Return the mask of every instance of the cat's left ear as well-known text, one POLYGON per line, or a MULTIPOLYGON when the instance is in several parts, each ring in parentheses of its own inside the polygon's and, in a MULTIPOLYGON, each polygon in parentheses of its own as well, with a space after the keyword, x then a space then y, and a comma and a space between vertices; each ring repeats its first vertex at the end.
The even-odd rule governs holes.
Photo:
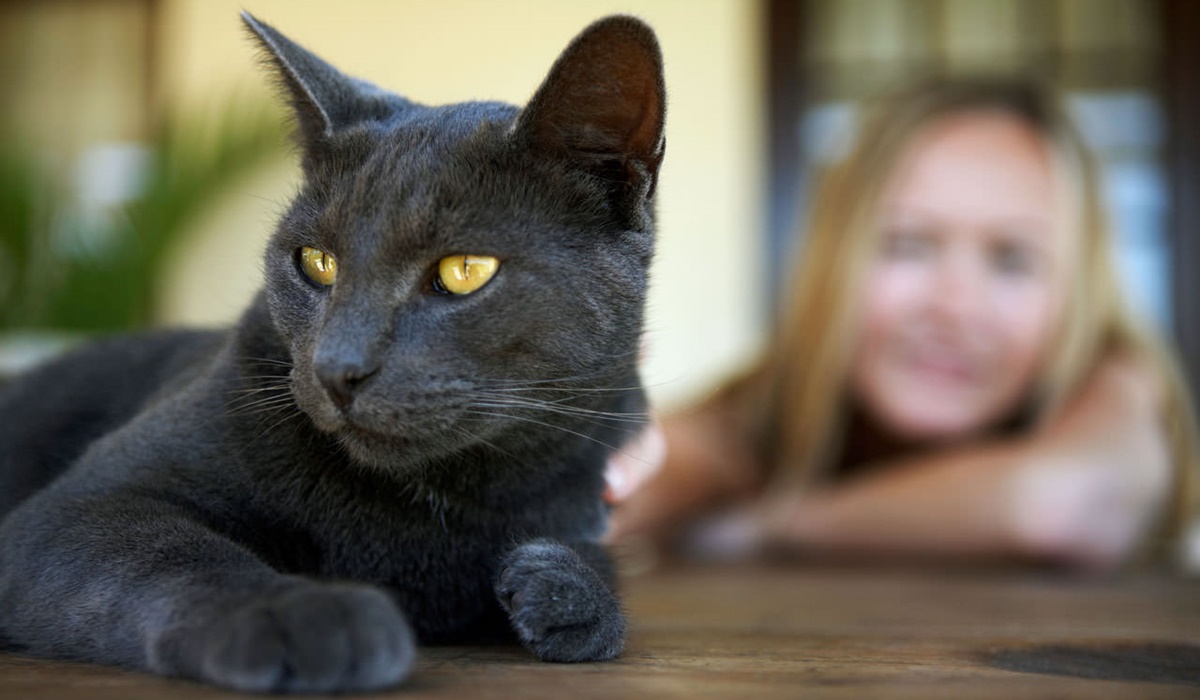
POLYGON ((242 12, 242 19, 263 50, 269 64, 275 71, 294 110, 299 128, 299 135, 306 152, 306 158, 320 157, 337 131, 360 122, 385 119, 407 103, 403 98, 385 91, 365 81, 349 77, 269 25, 246 12, 242 12))
POLYGON ((591 24, 565 49, 519 118, 516 134, 530 139, 540 150, 571 159, 625 189, 623 199, 634 226, 642 230, 649 225, 645 204, 653 194, 665 147, 664 135, 666 96, 661 52, 653 30, 642 21, 628 16, 611 16, 591 24))

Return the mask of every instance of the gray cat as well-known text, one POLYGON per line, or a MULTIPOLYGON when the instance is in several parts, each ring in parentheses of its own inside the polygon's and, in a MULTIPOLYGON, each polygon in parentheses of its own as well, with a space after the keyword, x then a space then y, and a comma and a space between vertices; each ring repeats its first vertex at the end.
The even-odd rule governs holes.
POLYGON ((605 457, 644 420, 645 402, 635 367, 653 239, 652 201, 663 150, 665 98, 659 49, 651 30, 635 18, 611 17, 591 25, 567 47, 525 109, 490 101, 426 107, 345 76, 264 23, 243 15, 295 109, 305 180, 265 251, 266 286, 229 332, 173 332, 99 342, 0 388, 0 648, 22 653, 111 664, 255 691, 348 691, 390 687, 410 673, 416 645, 515 637, 542 659, 566 662, 611 659, 622 650, 625 622, 613 589, 613 567, 599 543, 607 515, 601 497, 605 457))

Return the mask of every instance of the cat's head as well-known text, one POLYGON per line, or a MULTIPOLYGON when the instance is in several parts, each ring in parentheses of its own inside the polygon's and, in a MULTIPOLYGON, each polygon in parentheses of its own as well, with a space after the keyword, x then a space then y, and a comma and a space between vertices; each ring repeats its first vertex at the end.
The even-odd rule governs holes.
POLYGON ((653 32, 636 18, 611 16, 586 28, 565 50, 524 109, 493 101, 425 107, 345 75, 252 16, 243 15, 295 109, 305 177, 301 191, 282 218, 266 252, 266 293, 272 320, 292 353, 292 393, 319 429, 337 436, 352 456, 363 463, 395 468, 481 444, 510 444, 516 435, 533 442, 585 432, 609 409, 616 391, 636 382, 635 366, 653 243, 653 194, 664 147, 665 96, 661 58, 653 32))

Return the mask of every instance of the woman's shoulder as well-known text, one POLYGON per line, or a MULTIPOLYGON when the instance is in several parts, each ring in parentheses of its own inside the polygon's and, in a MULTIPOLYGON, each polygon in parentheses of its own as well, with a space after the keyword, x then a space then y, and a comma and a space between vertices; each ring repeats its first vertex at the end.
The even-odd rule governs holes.
POLYGON ((1155 358, 1148 352, 1126 347, 1118 347, 1111 350, 1101 357, 1087 379, 1085 388, 1122 403, 1157 412, 1169 395, 1171 378, 1159 367, 1155 358))

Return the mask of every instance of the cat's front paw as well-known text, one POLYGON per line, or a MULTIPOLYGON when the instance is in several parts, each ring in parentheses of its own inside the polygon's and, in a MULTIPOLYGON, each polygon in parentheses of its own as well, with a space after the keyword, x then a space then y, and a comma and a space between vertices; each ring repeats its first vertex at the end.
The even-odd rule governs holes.
POLYGON ((414 662, 416 647, 409 624, 390 598, 378 589, 357 585, 312 585, 244 605, 208 630, 200 670, 207 681, 238 690, 265 692, 329 692, 374 690, 396 685, 408 675, 414 662))
POLYGON ((571 662, 607 660, 618 656, 623 648, 625 621, 616 597, 596 572, 571 549, 559 543, 541 540, 520 545, 503 561, 496 587, 497 595, 521 641, 544 661, 571 662))

